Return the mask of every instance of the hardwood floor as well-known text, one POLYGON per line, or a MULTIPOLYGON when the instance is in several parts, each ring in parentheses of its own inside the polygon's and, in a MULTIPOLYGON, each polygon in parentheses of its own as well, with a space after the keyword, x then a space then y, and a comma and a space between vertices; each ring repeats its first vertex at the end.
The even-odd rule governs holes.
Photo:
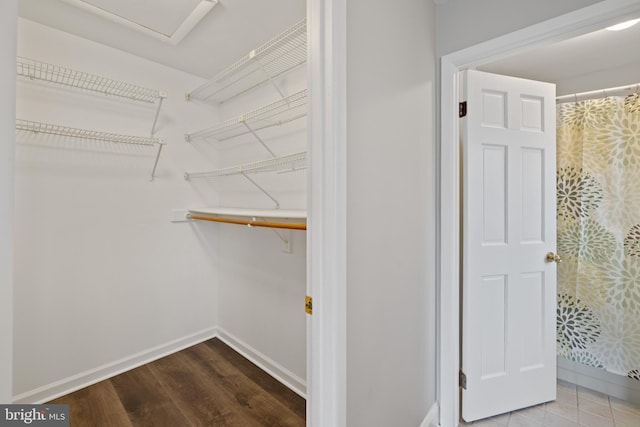
POLYGON ((213 339, 49 402, 53 404, 70 404, 70 426, 75 427, 92 427, 149 426, 157 427, 224 426, 242 427, 261 426, 305 426, 305 400, 274 379, 219 340, 213 339))

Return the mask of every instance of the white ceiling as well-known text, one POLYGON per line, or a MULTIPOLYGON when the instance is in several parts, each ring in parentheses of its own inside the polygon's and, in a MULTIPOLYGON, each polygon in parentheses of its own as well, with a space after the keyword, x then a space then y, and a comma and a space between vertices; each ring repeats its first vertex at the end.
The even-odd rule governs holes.
MULTIPOLYGON (((286 29, 306 16, 306 0, 221 0, 179 44, 174 46, 60 0, 19 0, 19 16, 94 41, 119 49, 150 60, 206 78, 210 78, 227 65, 286 29)), ((114 13, 141 24, 161 28, 165 31, 181 23, 199 1, 191 0, 84 0, 102 8, 108 8, 114 13)))
POLYGON ((478 67, 480 70, 530 79, 556 83, 558 95, 601 89, 603 87, 587 87, 603 80, 601 76, 608 73, 611 84, 606 87, 629 85, 640 82, 640 75, 637 71, 640 67, 640 24, 626 30, 614 32, 605 29, 546 46, 535 48, 519 54, 478 67))

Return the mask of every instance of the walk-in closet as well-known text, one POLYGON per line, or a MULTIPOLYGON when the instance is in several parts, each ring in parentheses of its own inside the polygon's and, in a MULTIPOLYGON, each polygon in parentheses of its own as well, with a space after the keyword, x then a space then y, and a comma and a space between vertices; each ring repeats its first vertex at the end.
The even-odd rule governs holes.
POLYGON ((14 265, 14 402, 42 403, 216 336, 300 396, 306 394, 306 278, 307 128, 306 124, 307 52, 306 1, 267 2, 206 0, 149 2, 20 0, 19 5, 16 94, 14 265))

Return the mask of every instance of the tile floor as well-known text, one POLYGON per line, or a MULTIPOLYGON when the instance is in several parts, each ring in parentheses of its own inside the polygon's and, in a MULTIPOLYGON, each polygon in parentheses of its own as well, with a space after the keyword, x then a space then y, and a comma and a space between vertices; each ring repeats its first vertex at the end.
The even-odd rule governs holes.
POLYGON ((640 405, 636 405, 578 386, 558 380, 557 397, 556 401, 471 423, 460 422, 460 426, 491 427, 573 427, 579 426, 590 427, 640 427, 640 405))

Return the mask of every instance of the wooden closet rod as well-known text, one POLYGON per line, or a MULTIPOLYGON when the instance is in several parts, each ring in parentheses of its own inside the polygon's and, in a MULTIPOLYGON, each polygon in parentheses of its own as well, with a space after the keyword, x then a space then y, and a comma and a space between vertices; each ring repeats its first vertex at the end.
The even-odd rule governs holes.
POLYGON ((298 223, 284 223, 264 221, 249 221, 226 218, 188 214, 187 218, 191 219, 234 224, 250 226, 285 229, 306 230, 307 228, 306 224, 298 223))

